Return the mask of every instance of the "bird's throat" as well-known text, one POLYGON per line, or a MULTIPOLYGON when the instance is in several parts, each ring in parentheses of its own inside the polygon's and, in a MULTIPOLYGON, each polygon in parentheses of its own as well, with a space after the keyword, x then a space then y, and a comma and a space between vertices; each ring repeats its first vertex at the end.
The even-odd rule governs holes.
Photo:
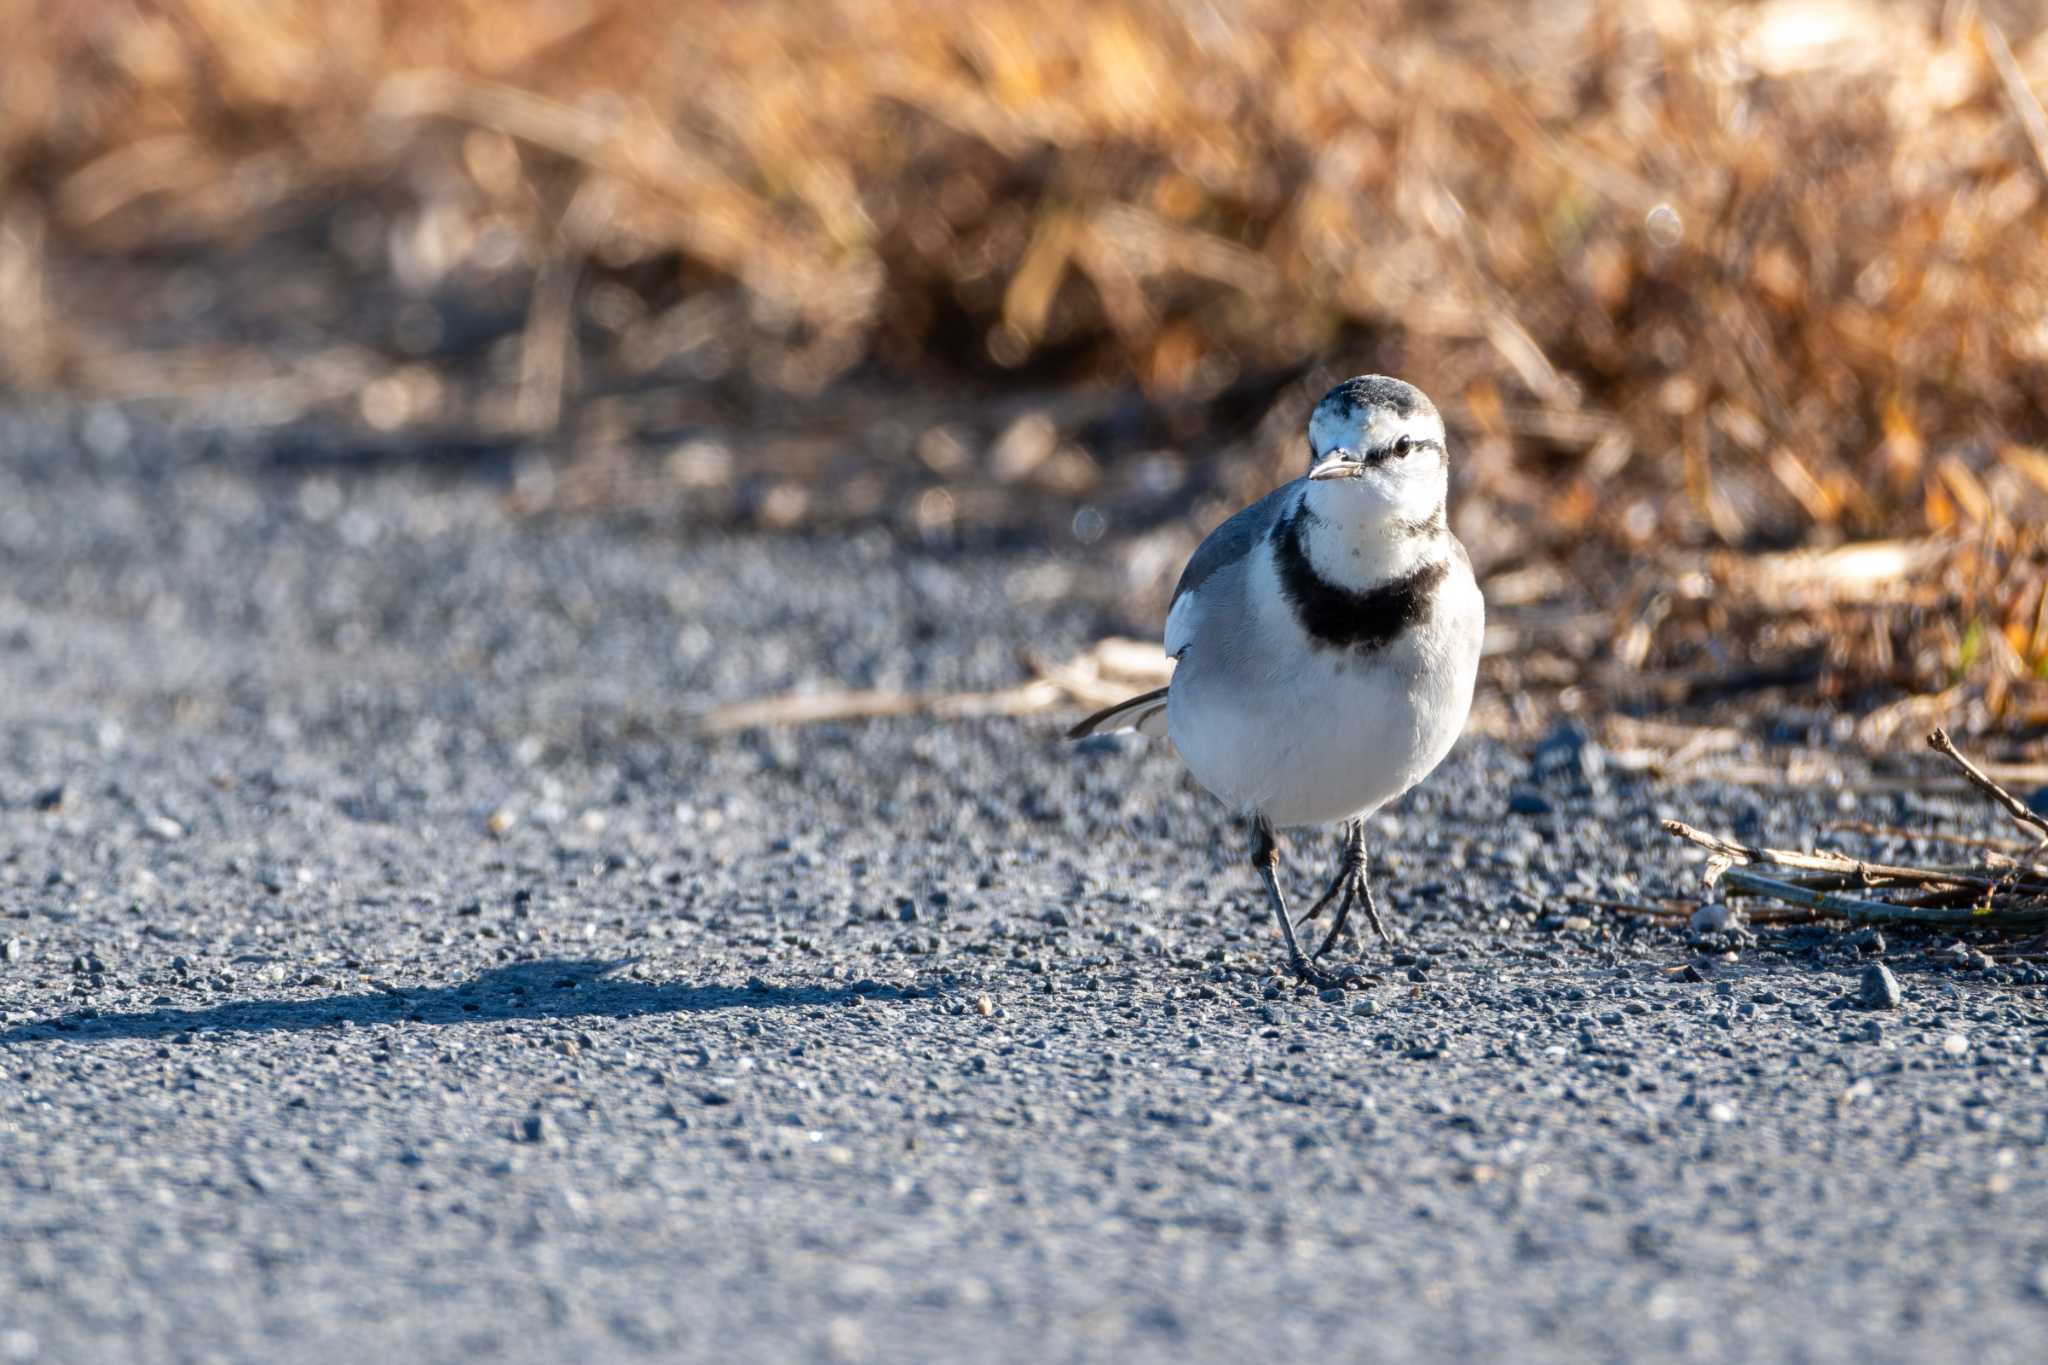
POLYGON ((1448 533, 1445 511, 1440 503, 1431 515, 1412 521, 1389 514, 1374 516, 1345 516, 1343 504, 1319 506, 1315 498, 1306 496, 1285 521, 1306 562, 1320 579, 1340 589, 1361 593, 1407 576, 1444 556, 1444 541, 1448 533))
POLYGON ((1331 533, 1336 530, 1304 504, 1276 524, 1272 533, 1272 551, 1281 591, 1305 632, 1320 644, 1369 652, 1383 648, 1410 629, 1428 620, 1438 589, 1450 569, 1440 518, 1434 529, 1427 525, 1406 532, 1389 527, 1357 541, 1331 533))

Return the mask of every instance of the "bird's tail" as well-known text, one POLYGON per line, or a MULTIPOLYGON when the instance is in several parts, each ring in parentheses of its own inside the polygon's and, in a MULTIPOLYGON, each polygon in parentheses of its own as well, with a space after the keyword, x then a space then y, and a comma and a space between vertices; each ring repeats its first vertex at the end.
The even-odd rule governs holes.
POLYGON ((1163 687, 1099 711, 1076 725, 1068 733, 1068 738, 1075 739, 1132 729, 1151 737, 1164 737, 1167 732, 1167 708, 1168 688, 1163 687))

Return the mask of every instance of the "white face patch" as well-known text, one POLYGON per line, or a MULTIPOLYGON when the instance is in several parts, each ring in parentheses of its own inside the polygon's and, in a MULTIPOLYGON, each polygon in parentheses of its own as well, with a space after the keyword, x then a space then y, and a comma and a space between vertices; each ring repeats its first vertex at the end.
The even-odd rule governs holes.
POLYGON ((1445 442, 1445 429, 1440 416, 1430 410, 1400 416, 1381 406, 1348 406, 1342 402, 1326 399, 1312 412, 1307 430, 1313 459, 1319 459, 1338 447, 1360 453, 1394 444, 1403 434, 1417 441, 1445 442))
POLYGON ((1335 387, 1311 412, 1308 428, 1312 463, 1339 449, 1351 451, 1363 462, 1355 477, 1310 481, 1304 491, 1305 504, 1325 523, 1329 546, 1310 536, 1309 554, 1334 582, 1350 572, 1375 580, 1390 573, 1395 562, 1427 548, 1427 542, 1393 534, 1398 528, 1440 526, 1449 478, 1443 421, 1427 398, 1411 386, 1385 377, 1363 376, 1335 387), (1421 448, 1398 454, 1396 448, 1404 437, 1421 448))

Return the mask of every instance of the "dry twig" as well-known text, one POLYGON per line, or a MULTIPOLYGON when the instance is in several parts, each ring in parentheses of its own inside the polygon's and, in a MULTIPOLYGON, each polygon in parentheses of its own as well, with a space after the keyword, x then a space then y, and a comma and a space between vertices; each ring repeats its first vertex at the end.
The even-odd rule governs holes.
POLYGON ((1907 906, 1806 888, 1742 868, 1731 868, 1722 873, 1722 880, 1735 888, 1779 900, 1791 906, 1832 914, 1855 922, 1932 924, 1959 927, 2009 924, 2020 927, 2039 927, 2048 916, 2048 909, 2025 913, 1907 906))
POLYGON ((1957 764, 1971 784, 1988 795, 2018 822, 2040 831, 2041 839, 2035 850, 2048 845, 2048 819, 2035 812, 1990 777, 1974 763, 1958 751, 1945 730, 1937 728, 1929 736, 1928 745, 1957 764))
POLYGON ((1982 40, 2007 100, 2034 152, 2039 170, 2048 177, 2048 115, 2027 81, 2000 27, 1989 19, 1980 17, 1979 22, 1982 40))
POLYGON ((1012 687, 982 692, 908 692, 890 689, 825 691, 783 694, 719 706, 698 715, 692 728, 702 738, 753 729, 926 714, 944 717, 1011 716, 1029 714, 1072 703, 1095 709, 1129 697, 1170 678, 1171 665, 1154 645, 1113 637, 1098 642, 1086 653, 1065 662, 1051 662, 1027 652, 1022 660, 1035 677, 1012 687))
POLYGON ((2017 841, 1951 833, 1935 830, 1912 830, 1897 826, 1880 824, 1868 821, 1836 820, 1822 826, 1828 831, 1857 833, 1873 837, 1924 841, 1979 848, 2001 853, 2018 853, 2026 851, 2031 845, 2017 841))
MULTIPOLYGON (((1891 882, 1985 888, 2007 885, 2011 874, 1994 876, 1971 870, 1951 867, 1915 867, 1868 862, 1839 854, 1823 852, 1799 852, 1746 846, 1696 829, 1678 820, 1663 820, 1661 824, 1665 831, 1709 850, 1716 855, 1742 864, 1768 864, 1804 871, 1835 874, 1865 886, 1891 882)), ((2039 890, 2048 895, 2048 885, 2040 885, 2039 890)))
MULTIPOLYGON (((1789 851, 1749 846, 1670 819, 1660 822, 1665 831, 1709 851, 1706 880, 1746 894, 1767 897, 1817 916, 1860 922, 1919 924, 1955 928, 1980 926, 2038 930, 2048 926, 2048 874, 2028 859, 2001 866, 1904 866, 1869 862, 1838 853, 1789 851), (1755 864, 1787 869, 1791 876, 1775 876, 1753 870, 1755 864), (1898 899, 1877 899, 1888 888, 1911 891, 1898 899), (1866 895, 1844 894, 1852 889, 1871 893, 1866 895)), ((1967 781, 2020 823, 2045 835, 2031 853, 2048 848, 2048 823, 1957 750, 1945 731, 1935 730, 1928 745, 1958 765, 1967 781)), ((1872 829, 1873 833, 1915 837, 1912 831, 1872 829)))

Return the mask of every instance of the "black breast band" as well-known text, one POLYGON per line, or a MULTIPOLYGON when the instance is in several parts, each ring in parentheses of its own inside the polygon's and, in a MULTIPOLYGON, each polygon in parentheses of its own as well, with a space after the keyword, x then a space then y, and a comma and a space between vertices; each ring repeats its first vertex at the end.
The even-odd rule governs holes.
POLYGON ((1405 575, 1359 592, 1332 584, 1316 572, 1303 546, 1300 526, 1305 508, 1275 524, 1272 534, 1282 589, 1308 635, 1325 645, 1371 652, 1386 647, 1409 629, 1428 620, 1433 607, 1435 591, 1448 572, 1448 563, 1441 560, 1425 565, 1405 575))

